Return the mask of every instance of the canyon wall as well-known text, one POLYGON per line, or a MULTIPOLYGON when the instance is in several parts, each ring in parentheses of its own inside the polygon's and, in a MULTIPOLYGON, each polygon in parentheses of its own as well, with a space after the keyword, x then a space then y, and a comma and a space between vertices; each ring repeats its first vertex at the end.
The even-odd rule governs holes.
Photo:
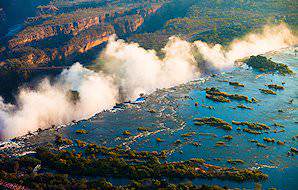
POLYGON ((144 8, 141 10, 136 9, 132 10, 124 11, 120 10, 107 13, 105 12, 103 13, 98 9, 99 15, 93 17, 89 17, 76 20, 75 21, 62 24, 44 24, 33 26, 27 26, 24 30, 19 33, 12 39, 8 43, 10 48, 14 48, 21 45, 27 44, 31 42, 42 40, 48 38, 59 35, 67 35, 69 34, 74 36, 78 35, 81 31, 86 30, 93 26, 98 26, 107 23, 113 24, 119 34, 135 32, 143 23, 145 18, 156 12, 161 6, 156 6, 152 8, 144 8))
MULTIPOLYGON (((167 0, 119 0, 115 1, 109 0, 104 1, 100 0, 93 0, 92 3, 85 3, 90 0, 61 0, 57 1, 43 0, 34 0, 35 3, 29 6, 24 4, 25 0, 14 0, 9 5, 20 3, 15 10, 11 11, 9 15, 5 14, 14 6, 2 9, 0 5, 0 23, 8 22, 11 15, 16 14, 21 7, 33 9, 27 16, 23 16, 22 24, 18 23, 9 23, 17 29, 1 30, 4 34, 9 32, 11 35, 0 35, 0 95, 9 101, 14 101, 13 94, 17 92, 19 86, 27 82, 46 75, 57 75, 61 70, 51 69, 56 67, 61 68, 72 64, 78 61, 84 64, 91 64, 93 60, 96 60, 100 50, 108 40, 110 36, 115 34, 120 37, 126 37, 137 31, 144 23, 166 4, 170 2, 167 0)), ((32 1, 28 0, 29 4, 32 1)))
MULTIPOLYGON (((89 64, 96 59, 100 50, 108 40, 110 36, 115 34, 120 37, 126 37, 135 32, 149 19, 169 1, 167 0, 125 0, 111 1, 93 0, 91 5, 84 3, 89 0, 74 0, 70 1, 66 0, 54 1, 44 0, 46 1, 34 0, 39 2, 34 8, 35 15, 29 14, 17 30, 3 32, 5 33, 9 32, 11 35, 0 35, 0 91, 5 100, 13 101, 13 94, 17 92, 19 86, 27 82, 44 75, 57 74, 62 70, 51 69, 58 65, 58 68, 70 65, 77 61, 83 64, 89 64)), ((0 23, 8 22, 7 16, 0 6, 0 23)), ((21 5, 24 0, 20 0, 21 5)))
MULTIPOLYGON (((122 37, 131 34, 138 30, 147 19, 163 6, 163 4, 155 4, 148 6, 134 7, 125 9, 117 7, 111 10, 104 10, 100 8, 93 8, 89 10, 82 10, 72 13, 66 13, 63 15, 50 16, 49 20, 45 15, 38 15, 36 19, 30 18, 25 28, 8 41, 7 48, 11 53, 6 62, 24 62, 29 63, 30 66, 40 66, 55 61, 57 62, 70 57, 74 54, 81 54, 108 41, 109 36, 115 34, 122 37), (39 59, 35 57, 41 54, 32 55, 36 50, 44 52, 39 59), (40 60, 35 63, 36 60, 40 60)), ((54 10, 58 10, 58 8, 50 8, 54 10)), ((42 7, 40 9, 44 10, 46 8, 42 7)))

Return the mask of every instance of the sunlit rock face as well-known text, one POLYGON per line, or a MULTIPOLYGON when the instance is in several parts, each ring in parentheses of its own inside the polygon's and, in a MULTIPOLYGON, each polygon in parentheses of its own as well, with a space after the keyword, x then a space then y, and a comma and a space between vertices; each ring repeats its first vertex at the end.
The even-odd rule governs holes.
MULTIPOLYGON (((108 10, 101 8, 79 9, 74 12, 62 14, 58 14, 60 13, 58 8, 39 7, 38 16, 27 20, 28 24, 25 28, 8 41, 8 45, 9 49, 13 50, 19 47, 30 46, 34 45, 34 47, 40 49, 49 55, 50 60, 55 60, 57 58, 67 57, 76 52, 83 53, 96 46, 100 45, 108 40, 108 36, 112 34, 126 35, 136 31, 144 23, 145 19, 156 12, 162 5, 158 5, 153 6, 141 5, 143 6, 137 5, 131 8, 116 7, 115 5, 114 9, 108 10), (43 46, 43 43, 48 41, 56 41, 58 44, 53 48, 57 51, 52 51, 43 46), (52 10, 49 14, 48 9, 52 10)), ((44 62, 48 62, 49 60, 44 60, 44 62)))

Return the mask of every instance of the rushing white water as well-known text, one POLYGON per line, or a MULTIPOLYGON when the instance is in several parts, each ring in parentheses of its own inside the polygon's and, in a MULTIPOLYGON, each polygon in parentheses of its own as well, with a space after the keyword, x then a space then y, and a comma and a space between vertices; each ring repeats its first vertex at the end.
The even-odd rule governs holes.
POLYGON ((163 49, 165 56, 163 59, 159 58, 154 50, 146 50, 135 43, 127 43, 122 40, 118 40, 114 37, 111 38, 106 48, 101 54, 101 58, 104 62, 104 72, 96 72, 86 69, 77 62, 69 69, 62 72, 55 82, 50 83, 48 79, 43 79, 35 89, 22 88, 17 96, 17 105, 5 104, 0 98, 0 134, 5 138, 23 135, 39 128, 46 128, 52 125, 58 125, 68 123, 73 120, 77 120, 89 117, 98 112, 111 107, 119 100, 120 94, 127 99, 136 98, 139 93, 149 93, 158 88, 164 88, 180 84, 192 80, 199 75, 201 70, 204 69, 196 60, 198 53, 205 63, 209 63, 209 66, 221 70, 221 71, 232 68, 235 60, 251 55, 255 55, 278 49, 287 47, 298 44, 297 37, 293 35, 286 25, 282 24, 277 26, 267 26, 259 33, 249 34, 241 39, 234 40, 228 47, 224 47, 218 44, 213 46, 201 41, 197 41, 193 43, 186 42, 176 37, 171 37, 168 43, 163 49), (78 101, 70 101, 69 91, 77 91, 79 95, 78 101))

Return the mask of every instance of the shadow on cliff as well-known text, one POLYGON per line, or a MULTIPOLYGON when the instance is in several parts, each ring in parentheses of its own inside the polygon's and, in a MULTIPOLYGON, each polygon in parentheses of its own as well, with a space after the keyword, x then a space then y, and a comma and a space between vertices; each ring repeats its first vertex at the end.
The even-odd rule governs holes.
POLYGON ((156 31, 163 27, 164 25, 168 20, 180 17, 184 17, 186 14, 189 7, 195 3, 195 1, 193 0, 187 0, 189 1, 183 0, 175 0, 166 4, 153 15, 146 19, 142 26, 134 33, 142 33, 146 32, 151 33, 156 31))

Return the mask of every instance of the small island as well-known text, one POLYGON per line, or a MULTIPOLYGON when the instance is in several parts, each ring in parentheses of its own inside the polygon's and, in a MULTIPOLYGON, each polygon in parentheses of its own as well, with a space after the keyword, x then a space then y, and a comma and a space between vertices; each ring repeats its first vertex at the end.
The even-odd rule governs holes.
POLYGON ((256 55, 258 56, 252 56, 245 61, 245 63, 249 66, 262 72, 277 72, 280 74, 284 75, 288 74, 292 74, 294 73, 287 65, 280 63, 273 62, 272 60, 260 55, 256 55))

